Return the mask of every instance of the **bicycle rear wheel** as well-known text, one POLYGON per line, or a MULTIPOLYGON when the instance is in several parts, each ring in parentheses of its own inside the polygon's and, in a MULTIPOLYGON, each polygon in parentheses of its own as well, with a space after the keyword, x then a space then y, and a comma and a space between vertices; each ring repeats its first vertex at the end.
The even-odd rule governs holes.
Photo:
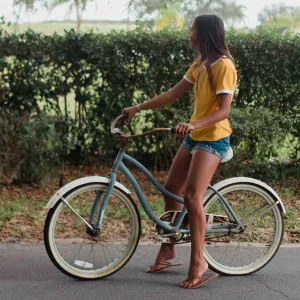
MULTIPOLYGON (((133 254, 137 246, 140 237, 141 227, 140 217, 136 205, 130 196, 125 193, 116 187, 112 191, 111 195, 108 201, 100 231, 94 236, 87 230, 87 226, 61 199, 49 212, 45 223, 44 234, 44 239, 47 252, 51 260, 61 271, 70 276, 79 279, 99 279, 111 275, 119 270, 126 264, 133 254)), ((63 197, 68 203, 84 220, 88 221, 90 217, 92 208, 95 200, 98 194, 101 203, 108 187, 106 184, 93 183, 76 188, 63 197)), ((96 215, 91 223, 96 224, 96 215)), ((99 205, 97 211, 99 213, 99 205)))
MULTIPOLYGON (((264 267, 273 257, 276 253, 282 241, 284 230, 284 225, 282 213, 277 202, 273 195, 259 185, 246 183, 236 183, 224 187, 218 191, 231 207, 239 219, 241 223, 245 226, 245 230, 239 233, 225 234, 212 234, 206 236, 206 241, 204 255, 211 269, 223 275, 245 275, 253 273, 264 267)), ((206 202, 204 206, 207 215, 210 215, 208 227, 215 224, 222 225, 227 227, 235 228, 236 224, 230 222, 226 212, 220 202, 217 194, 213 194, 206 202)))

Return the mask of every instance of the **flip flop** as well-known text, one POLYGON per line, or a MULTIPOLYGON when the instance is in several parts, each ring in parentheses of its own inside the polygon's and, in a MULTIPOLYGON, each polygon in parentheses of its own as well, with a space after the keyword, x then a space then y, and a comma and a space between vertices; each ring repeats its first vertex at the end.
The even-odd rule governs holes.
POLYGON ((214 273, 208 276, 202 276, 195 284, 190 287, 184 287, 179 284, 178 285, 179 287, 189 289, 194 289, 198 288, 202 285, 209 280, 213 279, 219 276, 219 274, 214 273))
POLYGON ((153 270, 149 269, 153 266, 151 266, 148 268, 146 270, 147 273, 158 273, 167 268, 179 266, 183 265, 183 262, 173 263, 167 261, 164 263, 156 264, 154 265, 160 266, 161 266, 161 267, 155 270, 153 270))

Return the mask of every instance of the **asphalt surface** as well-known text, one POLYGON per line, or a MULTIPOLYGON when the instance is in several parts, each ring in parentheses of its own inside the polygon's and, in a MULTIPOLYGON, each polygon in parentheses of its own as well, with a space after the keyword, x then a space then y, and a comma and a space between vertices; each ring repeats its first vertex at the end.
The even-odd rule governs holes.
POLYGON ((62 273, 52 264, 45 251, 43 244, 25 245, 0 243, 0 299, 6 300, 61 299, 67 300, 84 299, 94 300, 111 299, 115 300, 122 299, 138 300, 177 299, 250 300, 268 300, 295 299, 300 300, 300 247, 282 247, 272 261, 264 268, 253 275, 240 277, 228 277, 220 276, 216 279, 208 282, 200 288, 192 290, 181 289, 175 285, 184 278, 188 270, 189 254, 190 248, 186 246, 177 247, 178 256, 177 261, 183 261, 185 266, 169 269, 161 273, 149 274, 144 272, 145 268, 152 263, 158 248, 158 245, 145 245, 139 246, 134 255, 127 265, 117 273, 103 280, 95 281, 80 281, 70 278, 62 273))

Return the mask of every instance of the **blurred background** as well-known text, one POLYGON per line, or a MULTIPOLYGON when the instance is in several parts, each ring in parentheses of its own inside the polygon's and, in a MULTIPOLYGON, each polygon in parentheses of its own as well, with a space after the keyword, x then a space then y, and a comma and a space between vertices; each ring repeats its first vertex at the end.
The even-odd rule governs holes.
POLYGON ((76 28, 82 30, 94 28, 102 32, 107 32, 111 30, 128 29, 136 28, 136 20, 145 25, 151 24, 153 28, 160 29, 164 27, 179 27, 190 26, 195 15, 202 13, 216 13, 223 19, 227 26, 242 29, 253 28, 257 26, 276 27, 282 31, 291 30, 295 32, 299 32, 300 13, 298 0, 288 0, 284 1, 272 0, 251 1, 245 0, 183 0, 179 1, 173 0, 154 0, 148 1, 140 0, 46 0, 2 0, 0 5, 1 13, 5 20, 14 24, 12 30, 22 31, 28 28, 50 34, 54 32, 62 33, 64 29, 76 28))

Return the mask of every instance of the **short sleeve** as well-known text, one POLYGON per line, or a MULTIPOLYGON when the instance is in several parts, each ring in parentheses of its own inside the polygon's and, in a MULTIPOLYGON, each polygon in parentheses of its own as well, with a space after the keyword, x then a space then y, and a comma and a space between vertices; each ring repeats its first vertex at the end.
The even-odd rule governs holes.
POLYGON ((188 71, 186 73, 183 78, 187 81, 192 84, 194 84, 196 80, 195 79, 195 73, 198 63, 196 62, 194 62, 190 67, 188 71))
POLYGON ((193 84, 195 83, 195 79, 193 73, 194 69, 192 65, 184 76, 183 78, 190 83, 193 84))
POLYGON ((234 92, 236 85, 237 77, 236 70, 232 66, 224 64, 222 64, 219 69, 215 77, 215 81, 216 95, 223 93, 230 94, 234 94, 234 92))

